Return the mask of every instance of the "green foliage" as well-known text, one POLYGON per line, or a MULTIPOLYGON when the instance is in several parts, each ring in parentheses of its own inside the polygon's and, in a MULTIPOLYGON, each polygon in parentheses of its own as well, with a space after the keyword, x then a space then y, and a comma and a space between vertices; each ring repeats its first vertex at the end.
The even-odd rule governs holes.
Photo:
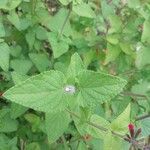
POLYGON ((0 0, 0 150, 16 150, 20 149, 29 150, 68 150, 70 149, 85 150, 89 149, 94 150, 125 150, 132 149, 135 145, 140 150, 144 147, 149 149, 150 122, 149 118, 150 108, 150 36, 150 2, 146 0, 58 0, 0 0), (131 129, 133 126, 135 134, 141 127, 141 132, 137 137, 133 137, 131 129))

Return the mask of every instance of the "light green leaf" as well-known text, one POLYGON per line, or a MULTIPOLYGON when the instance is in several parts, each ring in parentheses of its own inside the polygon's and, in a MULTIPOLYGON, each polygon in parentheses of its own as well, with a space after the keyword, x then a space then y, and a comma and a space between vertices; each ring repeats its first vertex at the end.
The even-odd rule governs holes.
MULTIPOLYGON (((47 25, 47 28, 54 32, 58 33, 59 35, 60 33, 61 31, 62 33, 61 29, 62 31, 62 26, 64 25, 65 19, 68 15, 69 11, 67 9, 61 8, 56 15, 53 16, 49 21, 47 25)), ((63 33, 62 34, 68 37, 69 36, 72 34, 72 31, 69 19, 68 19, 66 23, 65 24, 64 28, 63 29, 63 33)))
POLYGON ((9 61, 10 53, 10 49, 8 45, 6 43, 2 42, 1 44, 0 42, 0 66, 4 71, 8 71, 9 67, 9 61))
POLYGON ((10 67, 14 69, 14 71, 18 73, 24 75, 22 74, 27 74, 28 72, 31 68, 33 64, 32 63, 29 59, 13 59, 12 61, 11 59, 10 66, 10 67))
POLYGON ((34 53, 30 53, 29 56, 30 57, 32 61, 40 72, 46 71, 49 67, 50 65, 50 61, 48 57, 49 56, 44 53, 40 53, 38 54, 34 53))
POLYGON ((74 53, 71 58, 71 61, 67 71, 68 78, 72 77, 72 78, 76 79, 75 78, 78 74, 78 73, 84 69, 85 69, 84 65, 81 59, 81 58, 78 53, 74 53))
POLYGON ((61 72, 55 71, 52 70, 52 71, 45 72, 38 75, 32 77, 11 88, 7 91, 4 93, 4 97, 14 102, 33 109, 45 112, 52 112, 59 111, 65 108, 67 104, 66 99, 64 92, 64 76, 61 72))
POLYGON ((83 3, 76 5, 73 6, 73 11, 78 15, 83 17, 94 18, 96 17, 95 13, 92 9, 89 4, 83 3))
POLYGON ((5 36, 5 32, 4 25, 3 26, 2 22, 0 22, 0 37, 4 37, 5 36))
POLYGON ((78 76, 77 75, 79 87, 78 102, 79 104, 84 106, 87 105, 91 105, 89 106, 96 105, 100 102, 100 103, 104 103, 102 102, 109 100, 121 92, 123 87, 125 86, 126 82, 126 81, 118 77, 112 76, 107 74, 90 71, 84 71, 80 72, 78 76))
POLYGON ((103 150, 122 150, 122 143, 123 145, 122 139, 118 139, 120 138, 114 136, 110 133, 107 133, 104 138, 104 146, 103 150))
POLYGON ((23 0, 0 0, 0 9, 12 10, 13 9, 17 7, 22 1, 23 0))
POLYGON ((142 69, 145 65, 150 64, 150 58, 149 60, 150 56, 150 51, 149 47, 144 47, 144 45, 141 49, 136 52, 136 54, 137 54, 135 63, 138 69, 142 69))
POLYGON ((139 0, 127 0, 128 4, 129 7, 135 9, 135 8, 139 8, 141 5, 139 0))
MULTIPOLYGON (((94 124, 96 124, 96 125, 109 130, 108 131, 110 130, 110 123, 108 121, 101 117, 95 114, 91 116, 90 121, 91 122, 94 124)), ((98 138, 104 139, 105 136, 107 132, 105 131, 103 131, 94 127, 95 126, 90 126, 89 124, 87 132, 93 137, 98 138)))
POLYGON ((46 120, 45 124, 48 136, 48 138, 50 142, 51 143, 52 143, 58 139, 65 131, 67 128, 70 121, 70 118, 68 113, 66 112, 61 112, 57 113, 46 113, 46 120))
POLYGON ((142 42, 146 42, 150 43, 150 29, 149 31, 150 24, 150 20, 145 20, 143 27, 143 32, 142 33, 141 40, 142 42))
POLYGON ((10 114, 8 109, 3 109, 1 110, 0 111, 0 132, 12 132, 16 131, 18 126, 18 122, 17 121, 10 118, 10 114))
POLYGON ((41 150, 39 143, 33 142, 34 143, 26 144, 25 149, 26 150, 34 150, 32 149, 37 150, 41 150))
POLYGON ((121 24, 122 26, 121 19, 116 15, 110 15, 108 19, 109 19, 110 25, 111 26, 109 30, 108 31, 109 34, 114 33, 120 32, 121 30, 121 24))
POLYGON ((30 24, 29 20, 26 18, 19 18, 18 14, 17 13, 13 11, 12 13, 7 16, 8 19, 19 31, 24 30, 28 28, 30 24))
POLYGON ((68 51, 69 47, 68 43, 68 39, 67 39, 63 37, 62 36, 59 40, 57 35, 58 34, 56 34, 52 32, 50 34, 49 32, 48 39, 51 45, 53 51, 54 57, 54 58, 58 58, 59 57, 68 51))
POLYGON ((47 38, 47 31, 44 27, 38 26, 35 31, 37 39, 42 40, 46 40, 47 38))
POLYGON ((35 42, 35 32, 34 32, 31 30, 30 30, 26 33, 25 37, 28 44, 29 45, 29 49, 32 49, 35 42))
POLYGON ((115 131, 121 134, 126 134, 128 130, 128 125, 130 122, 130 114, 131 108, 130 103, 125 110, 114 120, 112 121, 111 126, 112 131, 115 131))
POLYGON ((112 61, 116 61, 115 60, 119 55, 121 51, 121 47, 120 49, 119 45, 113 45, 108 43, 107 45, 107 49, 106 54, 107 52, 105 60, 105 65, 112 61))
POLYGON ((58 0, 64 5, 68 5, 72 0, 58 0))

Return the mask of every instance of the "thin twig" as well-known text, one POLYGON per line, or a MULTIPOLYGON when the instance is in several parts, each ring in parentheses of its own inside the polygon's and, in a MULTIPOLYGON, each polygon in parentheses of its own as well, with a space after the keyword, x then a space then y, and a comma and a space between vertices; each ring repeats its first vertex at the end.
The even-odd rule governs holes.
POLYGON ((144 120, 142 119, 149 118, 150 116, 150 114, 146 114, 141 116, 140 116, 135 119, 135 121, 144 120))
POLYGON ((139 94, 130 92, 122 92, 120 93, 126 96, 137 97, 138 97, 146 99, 148 99, 146 95, 139 94))
POLYGON ((58 36, 58 40, 60 38, 64 30, 66 24, 70 16, 72 9, 72 3, 70 3, 69 6, 69 11, 63 23, 59 33, 58 36))

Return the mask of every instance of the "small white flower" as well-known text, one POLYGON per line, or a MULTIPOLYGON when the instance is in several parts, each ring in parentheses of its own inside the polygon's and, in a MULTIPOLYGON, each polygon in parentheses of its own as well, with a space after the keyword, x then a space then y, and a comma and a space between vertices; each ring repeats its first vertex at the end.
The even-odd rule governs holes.
POLYGON ((64 89, 65 92, 67 93, 74 94, 76 91, 75 86, 71 85, 66 85, 64 89))

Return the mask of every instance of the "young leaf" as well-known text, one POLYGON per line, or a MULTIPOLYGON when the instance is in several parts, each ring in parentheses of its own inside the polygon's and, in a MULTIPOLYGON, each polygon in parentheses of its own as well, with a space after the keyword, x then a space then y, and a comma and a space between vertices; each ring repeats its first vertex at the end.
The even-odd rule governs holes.
POLYGON ((83 17, 94 18, 96 17, 95 13, 92 9, 89 4, 83 3, 76 5, 73 6, 73 11, 78 15, 83 17))
POLYGON ((44 53, 40 53, 38 54, 34 53, 30 53, 29 56, 34 64, 35 64, 36 68, 41 72, 45 71, 49 68, 50 64, 50 62, 48 57, 49 56, 44 53))
POLYGON ((59 57, 63 54, 67 52, 69 48, 68 41, 68 39, 67 39, 63 37, 62 36, 59 40, 57 35, 58 34, 56 34, 52 32, 48 34, 48 39, 51 45, 53 51, 54 57, 54 58, 58 58, 59 57))
POLYGON ((10 49, 8 45, 6 43, 2 42, 1 44, 0 42, 0 66, 4 71, 8 71, 9 67, 9 61, 10 53, 10 49))
POLYGON ((109 100, 115 96, 123 90, 121 89, 125 86, 126 82, 126 81, 118 77, 112 76, 107 74, 90 71, 84 71, 80 72, 78 76, 77 76, 79 84, 79 89, 78 100, 79 104, 84 106, 88 105, 93 106, 91 105, 95 105, 100 102, 100 103, 104 103, 102 102, 109 100))
POLYGON ((68 78, 71 77, 75 78, 78 74, 78 73, 84 69, 85 69, 84 65, 81 59, 81 58, 78 53, 76 53, 72 55, 70 64, 67 71, 68 78))
POLYGON ((64 76, 61 72, 55 71, 48 71, 35 76, 30 78, 25 81, 24 81, 19 84, 14 86, 4 93, 4 97, 14 102, 33 109, 45 112, 52 112, 59 111, 65 108, 67 104, 66 102, 66 98, 64 98, 64 76))
POLYGON ((142 135, 146 137, 147 136, 149 136, 150 132, 150 118, 147 118, 140 121, 141 122, 142 134, 142 135))
POLYGON ((72 0, 58 0, 64 5, 68 5, 72 0))
POLYGON ((48 136, 48 140, 49 138, 50 143, 54 142, 64 133, 67 128, 70 121, 70 118, 68 113, 66 112, 60 112, 58 113, 46 113, 46 119, 45 124, 48 136))
POLYGON ((121 134, 123 134, 127 133, 128 129, 128 125, 130 122, 130 114, 131 108, 130 103, 125 110, 114 120, 113 121, 111 124, 111 128, 112 130, 117 132, 121 134))

